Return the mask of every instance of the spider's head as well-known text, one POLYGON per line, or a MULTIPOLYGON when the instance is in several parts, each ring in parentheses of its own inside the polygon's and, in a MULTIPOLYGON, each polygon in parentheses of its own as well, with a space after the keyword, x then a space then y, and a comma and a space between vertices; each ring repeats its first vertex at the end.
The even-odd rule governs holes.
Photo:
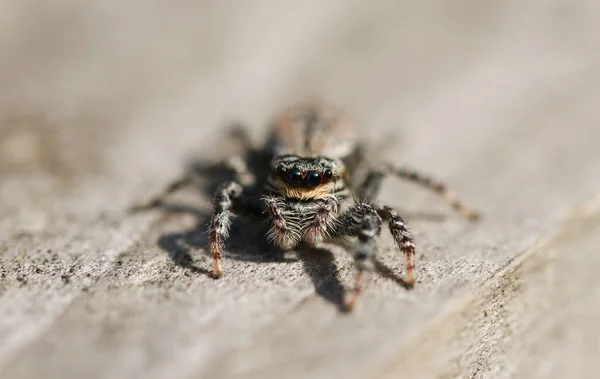
POLYGON ((322 157, 308 158, 291 155, 277 156, 271 163, 271 171, 272 182, 282 195, 286 197, 307 199, 308 198, 319 198, 327 195, 333 192, 335 182, 341 179, 343 171, 343 165, 337 161, 327 158, 322 157))

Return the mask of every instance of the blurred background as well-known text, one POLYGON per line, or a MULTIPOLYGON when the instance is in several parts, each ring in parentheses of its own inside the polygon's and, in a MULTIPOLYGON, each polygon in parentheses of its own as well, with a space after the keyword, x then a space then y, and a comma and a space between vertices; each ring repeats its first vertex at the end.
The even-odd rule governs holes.
MULTIPOLYGON (((347 109, 370 141, 395 133, 401 138, 389 159, 404 161, 451 182, 452 187, 490 216, 482 234, 467 234, 468 247, 446 255, 434 253, 432 260, 451 260, 468 251, 483 251, 467 269, 449 270, 424 264, 424 276, 446 273, 452 286, 427 287, 430 302, 415 312, 414 323, 430 316, 465 283, 480 283, 536 239, 573 205, 600 193, 600 3, 596 0, 393 1, 323 0, 294 1, 260 0, 251 2, 227 1, 56 0, 48 2, 5 0, 0 3, 0 229, 6 274, 23 255, 50 246, 107 216, 112 222, 98 227, 121 230, 123 238, 82 261, 96 263, 143 235, 142 225, 152 225, 149 218, 129 224, 121 213, 127 206, 148 196, 182 173, 189 157, 209 158, 228 154, 217 145, 222 128, 232 122, 242 123, 261 142, 268 122, 279 108, 313 95, 336 102, 347 109)), ((0 374, 4 363, 14 378, 29 371, 18 365, 19 351, 39 337, 40 327, 64 310, 68 301, 57 301, 34 312, 18 301, 45 298, 40 288, 54 289, 51 279, 29 280, 28 295, 15 289, 20 282, 15 277, 0 284, 0 299, 11 312, 0 313, 0 334, 7 341, 0 349, 0 374), (26 319, 30 328, 26 334, 17 334, 26 319)), ((447 226, 417 227, 425 248, 446 247, 463 231, 454 222, 447 226)), ((397 205, 410 198, 414 209, 445 209, 430 197, 392 186, 386 188, 384 197, 397 205)), ((112 377, 146 372, 123 364, 112 377)), ((93 250, 103 234, 86 242, 93 250)), ((308 279, 299 286, 314 293, 308 279)), ((354 275, 349 262, 345 276, 354 275)), ((148 242, 147 249, 155 248, 155 239, 148 242)), ((81 287, 64 298, 70 300, 81 287)))
MULTIPOLYGON (((58 1, 41 4, 27 1, 4 1, 0 7, 0 57, 0 171, 5 181, 34 173, 49 186, 80 183, 92 179, 125 175, 114 196, 157 175, 169 175, 188 154, 206 155, 214 153, 197 150, 226 123, 234 119, 259 130, 279 107, 301 98, 316 95, 339 103, 378 134, 390 130, 401 130, 411 138, 403 148, 411 159, 411 145, 425 145, 434 152, 440 143, 450 143, 458 130, 462 139, 476 138, 494 128, 493 139, 525 123, 515 107, 541 108, 540 113, 551 111, 557 103, 594 93, 599 72, 598 5, 597 1, 500 1, 482 2, 473 0, 412 2, 402 1, 311 1, 299 2, 257 1, 249 5, 218 1, 58 1)), ((441 157, 451 171, 453 159, 470 145, 456 144, 458 148, 441 157)), ((413 159, 425 159, 419 153, 413 159)))

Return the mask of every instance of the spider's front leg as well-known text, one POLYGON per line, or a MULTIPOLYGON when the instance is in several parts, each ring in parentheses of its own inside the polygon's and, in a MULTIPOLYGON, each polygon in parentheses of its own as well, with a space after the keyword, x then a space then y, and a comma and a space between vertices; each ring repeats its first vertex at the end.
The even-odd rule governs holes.
POLYGON ((341 217, 341 222, 338 233, 341 236, 350 236, 358 238, 358 245, 355 252, 354 257, 355 262, 359 271, 357 277, 354 290, 351 296, 346 299, 345 305, 347 310, 352 310, 361 291, 368 279, 369 273, 373 271, 375 255, 375 242, 374 238, 380 233, 382 221, 376 210, 370 205, 366 203, 362 203, 354 206, 347 210, 341 217))
POLYGON ((406 287, 411 288, 414 286, 415 276, 414 272, 415 268, 415 247, 412 238, 405 225, 404 221, 396 211, 388 206, 377 208, 379 214, 388 224, 390 232, 395 242, 404 254, 406 261, 406 275, 404 282, 406 287))
POLYGON ((214 265, 213 274, 215 278, 219 278, 223 274, 222 263, 222 257, 224 250, 225 242, 228 237, 231 223, 231 219, 234 202, 242 196, 242 186, 236 182, 230 182, 221 186, 214 197, 214 212, 211 219, 209 232, 210 248, 213 257, 214 265))

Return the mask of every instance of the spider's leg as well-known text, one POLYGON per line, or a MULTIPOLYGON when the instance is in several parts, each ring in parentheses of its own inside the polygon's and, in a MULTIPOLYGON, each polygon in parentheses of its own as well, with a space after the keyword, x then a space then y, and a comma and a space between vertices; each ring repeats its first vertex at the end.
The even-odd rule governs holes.
POLYGON ((229 235, 232 214, 232 210, 234 206, 234 202, 242 196, 242 186, 236 182, 230 182, 221 186, 214 197, 214 212, 211 219, 209 233, 210 248, 213 258, 214 267, 213 272, 215 278, 219 277, 223 274, 222 263, 222 257, 225 246, 225 242, 229 235))
POLYGON ((411 288, 414 286, 415 278, 415 247, 412 238, 405 225, 404 221, 396 211, 389 207, 385 206, 377 209, 382 218, 388 222, 390 232, 395 242, 404 254, 406 261, 406 275, 404 280, 406 287, 411 288))
POLYGON ((374 201, 377 197, 379 193, 381 185, 385 175, 382 171, 378 170, 372 170, 368 172, 368 173, 364 181, 359 185, 358 190, 358 198, 363 200, 370 201, 374 201))
POLYGON ((382 220, 374 208, 370 205, 366 203, 361 203, 353 206, 346 211, 341 217, 337 233, 339 237, 347 236, 358 237, 358 244, 354 254, 355 263, 358 269, 358 273, 354 289, 351 295, 345 300, 346 309, 350 311, 354 308, 356 301, 368 279, 369 274, 373 271, 375 255, 375 242, 374 238, 380 233, 382 220))
POLYGON ((225 170, 231 171, 235 176, 235 180, 244 186, 250 186, 256 183, 257 179, 253 172, 251 172, 246 163, 244 159, 240 156, 236 155, 220 163, 219 166, 225 170))
POLYGON ((192 184, 193 180, 191 176, 187 174, 175 179, 166 186, 161 191, 144 202, 133 205, 129 210, 132 212, 137 212, 146 210, 151 209, 159 205, 161 205, 165 198, 171 194, 179 190, 192 184))
POLYGON ((213 170, 222 170, 234 173, 235 180, 245 186, 251 185, 255 183, 256 179, 252 172, 248 168, 241 156, 235 156, 224 161, 196 166, 186 174, 180 177, 175 179, 157 194, 144 202, 134 205, 129 209, 133 212, 147 210, 162 204, 166 197, 183 188, 193 184, 205 172, 213 170))
POLYGON ((233 124, 228 128, 227 133, 229 137, 241 146, 244 150, 248 151, 253 149, 254 147, 252 140, 247 128, 240 124, 233 124))
POLYGON ((398 167, 389 164, 384 166, 383 170, 375 170, 370 172, 365 180, 360 187, 359 192, 361 198, 373 199, 377 194, 383 178, 388 175, 394 175, 398 177, 415 183, 431 190, 444 198, 446 202, 450 204, 458 213, 471 220, 476 220, 480 218, 479 212, 460 201, 457 196, 442 183, 409 167, 404 166, 398 167))

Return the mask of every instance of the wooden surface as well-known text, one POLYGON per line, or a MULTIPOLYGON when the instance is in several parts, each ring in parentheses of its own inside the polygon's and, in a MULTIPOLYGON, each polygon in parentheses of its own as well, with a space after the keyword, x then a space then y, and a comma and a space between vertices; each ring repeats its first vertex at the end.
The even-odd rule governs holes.
POLYGON ((0 251, 0 378, 312 378, 355 377, 530 378, 598 377, 600 298, 598 274, 600 166, 600 8, 597 1, 443 1, 411 2, 341 0, 292 2, 265 0, 241 7, 230 2, 176 2, 63 1, 42 5, 13 0, 0 5, 0 251), (291 252, 279 260, 264 249, 260 227, 241 221, 235 227, 225 262, 226 276, 218 281, 210 279, 205 230, 210 204, 204 185, 173 196, 165 209, 130 216, 124 209, 156 191, 183 172, 189 158, 212 159, 230 154, 231 148, 219 136, 227 124, 240 121, 261 142, 268 120, 280 106, 313 95, 333 100, 349 109, 369 140, 378 141, 397 135, 385 157, 396 162, 406 161, 447 182, 461 197, 483 211, 484 219, 478 225, 463 221, 434 196, 394 179, 386 180, 381 200, 400 208, 416 236, 419 284, 412 292, 402 288, 397 280, 403 273, 403 260, 385 233, 380 244, 380 273, 373 278, 353 315, 339 313, 339 300, 355 275, 351 257, 338 247, 318 252, 291 252))

